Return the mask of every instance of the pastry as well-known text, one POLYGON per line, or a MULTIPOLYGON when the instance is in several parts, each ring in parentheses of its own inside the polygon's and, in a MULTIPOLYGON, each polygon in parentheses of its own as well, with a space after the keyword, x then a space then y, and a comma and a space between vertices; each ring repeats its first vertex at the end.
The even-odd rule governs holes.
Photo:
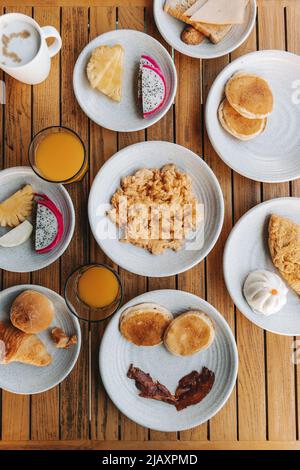
POLYGON ((49 365, 52 361, 52 357, 47 351, 41 340, 35 335, 24 333, 13 326, 4 322, 0 322, 0 341, 1 345, 0 352, 0 364, 8 364, 12 362, 19 362, 36 366, 40 366, 40 367, 49 365))
POLYGON ((208 348, 213 342, 215 335, 214 325, 211 319, 206 314, 201 311, 196 310, 192 310, 177 316, 169 325, 166 330, 164 336, 164 343, 167 349, 173 354, 179 356, 189 356, 208 348))
POLYGON ((155 303, 142 303, 126 309, 121 316, 119 326, 121 334, 129 341, 139 346, 154 346, 162 343, 165 330, 173 318, 172 314, 164 307, 155 303))
POLYGON ((46 329, 52 323, 54 316, 54 307, 52 302, 43 294, 39 292, 31 290, 27 290, 18 295, 11 306, 10 317, 12 324, 17 328, 26 333, 36 334, 46 329))
POLYGON ((56 348, 64 349, 68 349, 71 345, 77 344, 77 336, 75 335, 68 336, 61 328, 57 327, 56 327, 52 329, 51 334, 53 341, 55 342, 56 348))
POLYGON ((226 84, 225 89, 225 94, 228 101, 233 108, 241 115, 249 119, 262 119, 268 116, 273 111, 273 95, 271 90, 267 81, 257 75, 241 72, 233 75, 226 84))
POLYGON ((92 54, 87 66, 87 76, 91 86, 106 95, 113 100, 119 102, 121 101, 122 85, 122 80, 124 64, 124 48, 118 44, 113 46, 102 45, 93 50, 92 54))
POLYGON ((249 140, 261 134, 265 129, 267 121, 267 118, 261 119, 250 119, 246 118, 240 114, 231 106, 226 98, 221 102, 218 110, 218 114, 219 120, 223 128, 232 135, 240 140, 245 141, 249 140))
POLYGON ((33 204, 33 198, 34 194, 31 185, 27 185, 2 202, 0 204, 0 225, 3 227, 9 226, 10 227, 14 227, 18 225, 30 216, 32 210, 33 204))
POLYGON ((191 16, 204 4, 206 0, 165 0, 164 11, 168 13, 172 16, 192 26, 201 33, 209 39, 212 43, 216 44, 220 42, 228 33, 233 26, 230 24, 219 24, 203 23, 196 21, 191 20, 191 16))
POLYGON ((300 295, 300 226, 289 219, 278 215, 273 214, 270 218, 269 225, 269 247, 272 260, 274 265, 278 270, 280 274, 297 294, 300 295))
POLYGON ((254 312, 267 316, 274 314, 280 311, 287 302, 288 289, 280 277, 275 273, 265 270, 257 270, 250 273, 247 277, 244 284, 243 291, 247 302, 254 312))
POLYGON ((185 43, 189 45, 197 45, 201 43, 205 38, 205 35, 203 34, 192 26, 188 24, 183 30, 181 34, 181 40, 185 43))

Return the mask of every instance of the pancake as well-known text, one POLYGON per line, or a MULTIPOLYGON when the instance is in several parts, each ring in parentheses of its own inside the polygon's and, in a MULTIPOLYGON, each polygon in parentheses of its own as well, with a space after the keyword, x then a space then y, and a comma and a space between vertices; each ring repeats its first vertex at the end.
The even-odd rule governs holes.
POLYGON ((173 354, 179 356, 189 356, 207 348, 212 344, 215 336, 214 325, 211 319, 204 313, 198 310, 192 310, 178 316, 170 323, 165 332, 164 339, 164 343, 167 349, 173 354))
POLYGON ((263 132, 266 126, 267 118, 261 119, 250 119, 246 118, 240 114, 231 106, 226 98, 221 102, 218 110, 218 114, 219 120, 223 128, 232 135, 240 140, 245 141, 249 140, 255 137, 263 132))
POLYGON ((243 73, 237 73, 229 79, 225 87, 225 91, 226 97, 232 107, 240 114, 249 119, 261 119, 266 117, 273 111, 273 97, 272 92, 266 80, 256 75, 243 73))
POLYGON ((138 346, 154 346, 162 343, 165 330, 174 317, 165 307, 155 303, 142 303, 126 309, 121 316, 119 326, 121 334, 129 341, 138 346))

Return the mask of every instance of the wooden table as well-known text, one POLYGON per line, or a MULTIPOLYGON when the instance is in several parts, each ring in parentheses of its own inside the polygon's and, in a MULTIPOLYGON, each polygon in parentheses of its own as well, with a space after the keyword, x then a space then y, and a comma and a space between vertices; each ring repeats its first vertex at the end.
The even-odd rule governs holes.
POLYGON ((224 164, 213 150, 205 131, 203 116, 206 96, 215 77, 231 59, 257 49, 281 49, 300 54, 300 0, 258 0, 257 26, 246 43, 229 56, 203 61, 192 59, 173 51, 179 80, 175 104, 161 121, 146 131, 123 134, 106 130, 89 121, 77 104, 72 89, 73 66, 82 48, 95 36, 115 28, 129 28, 144 31, 157 38, 173 53, 157 32, 152 15, 152 2, 148 0, 0 0, 0 13, 16 11, 31 15, 42 25, 51 24, 60 30, 63 42, 61 53, 52 60, 51 76, 43 84, 33 87, 24 85, 6 76, 6 105, 1 107, 0 126, 3 130, 0 148, 3 167, 27 165, 27 149, 33 135, 46 126, 64 124, 76 130, 81 136, 89 150, 90 169, 83 182, 67 186, 74 203, 77 217, 75 235, 66 253, 50 267, 31 274, 18 274, 3 272, 1 277, 2 289, 21 283, 41 284, 61 293, 66 276, 76 266, 89 261, 110 262, 96 245, 89 229, 87 215, 87 199, 90 185, 101 165, 119 149, 139 141, 150 140, 167 140, 186 146, 204 158, 216 174, 222 187, 226 208, 224 226, 217 245, 207 258, 196 267, 183 274, 162 279, 146 278, 119 269, 125 289, 125 301, 148 290, 163 288, 176 288, 189 291, 208 300, 222 313, 235 333, 239 352, 239 371, 237 385, 225 407, 209 422, 194 429, 176 434, 151 431, 135 424, 118 412, 105 393, 100 381, 98 363, 98 349, 105 324, 89 326, 82 322, 82 350, 76 366, 68 378, 59 386, 45 393, 32 396, 19 396, 3 391, 0 395, 2 407, 0 448, 167 448, 212 449, 271 448, 300 449, 299 434, 299 405, 300 369, 292 363, 292 338, 267 333, 250 323, 234 306, 226 290, 222 275, 222 256, 224 244, 233 225, 245 211, 263 200, 281 196, 300 196, 300 181, 274 185, 257 183, 241 177, 224 164))

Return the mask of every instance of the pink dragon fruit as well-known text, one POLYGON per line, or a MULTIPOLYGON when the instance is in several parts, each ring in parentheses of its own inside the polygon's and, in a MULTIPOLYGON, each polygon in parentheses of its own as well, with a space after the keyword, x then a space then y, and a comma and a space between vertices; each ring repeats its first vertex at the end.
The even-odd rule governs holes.
POLYGON ((147 65, 152 67, 161 71, 161 69, 157 62, 153 58, 148 55, 142 54, 141 56, 140 63, 140 67, 144 66, 142 65, 147 65))
POLYGON ((151 56, 144 54, 142 54, 140 60, 139 66, 138 83, 138 100, 141 101, 142 93, 142 70, 144 65, 147 65, 161 71, 161 69, 156 60, 151 57, 151 56))
POLYGON ((160 70, 151 66, 144 64, 142 67, 141 85, 142 95, 142 109, 144 118, 154 114, 160 110, 164 104, 166 97, 166 82, 164 76, 160 70))
POLYGON ((35 251, 40 254, 46 253, 52 250, 61 240, 63 232, 63 218, 61 213, 54 203, 44 194, 36 194, 37 198, 36 226, 35 233, 35 251))

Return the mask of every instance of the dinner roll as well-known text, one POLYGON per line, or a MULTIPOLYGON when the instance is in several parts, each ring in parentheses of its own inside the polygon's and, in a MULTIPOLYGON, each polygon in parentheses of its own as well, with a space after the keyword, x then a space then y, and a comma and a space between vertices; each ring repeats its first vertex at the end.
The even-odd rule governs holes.
POLYGON ((26 290, 16 297, 11 307, 10 314, 10 318, 13 325, 20 330, 28 334, 36 334, 46 329, 52 323, 54 316, 54 307, 52 302, 43 294, 39 292, 31 290, 26 290))

